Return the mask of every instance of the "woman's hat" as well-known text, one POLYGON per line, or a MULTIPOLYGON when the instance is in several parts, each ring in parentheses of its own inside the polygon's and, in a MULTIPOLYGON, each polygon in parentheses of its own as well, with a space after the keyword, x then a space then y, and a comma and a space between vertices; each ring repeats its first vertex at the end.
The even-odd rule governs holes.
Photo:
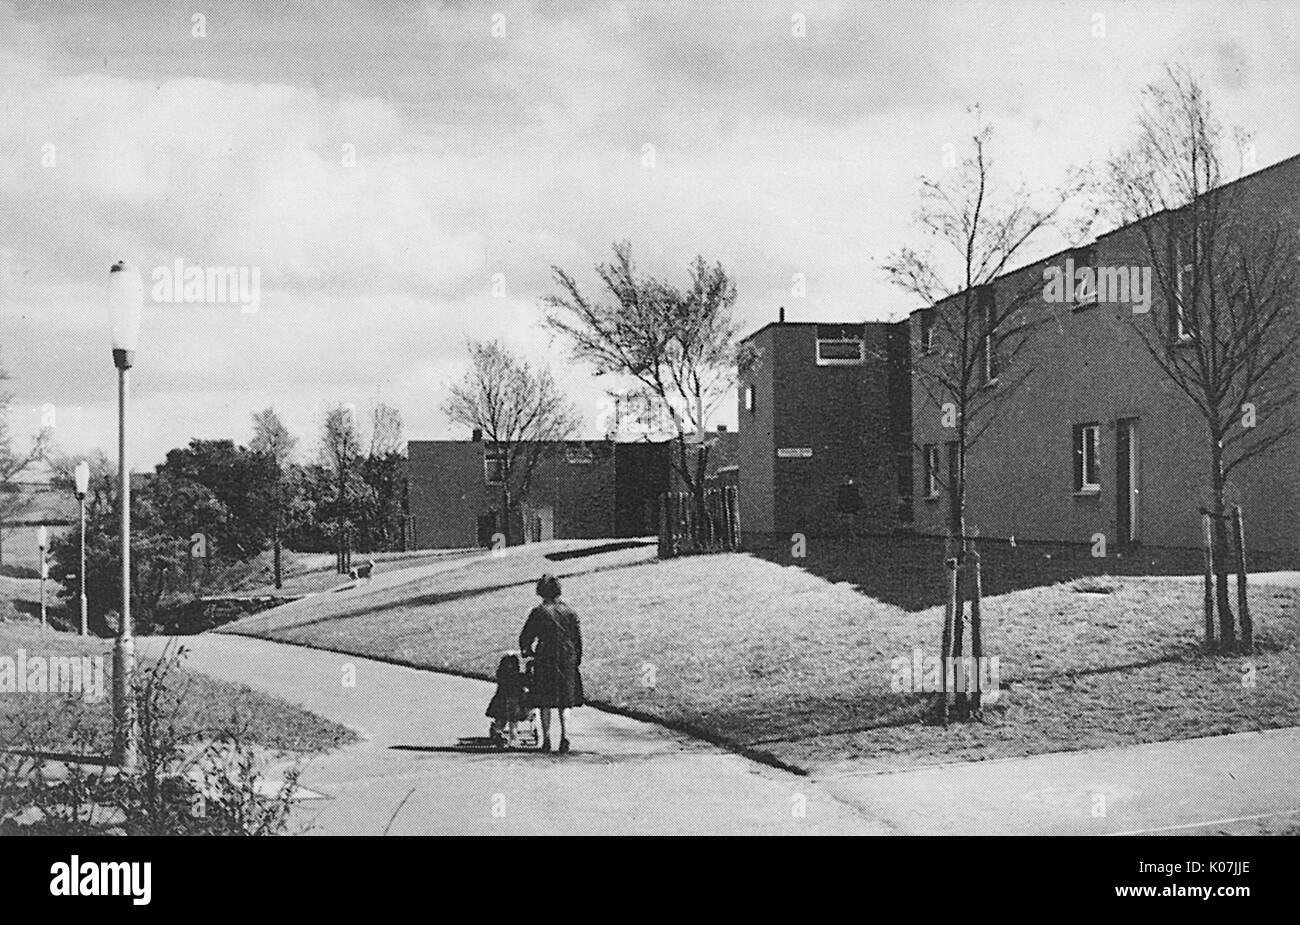
POLYGON ((560 597, 561 593, 561 586, 558 580, 555 576, 548 574, 544 574, 537 583, 536 588, 536 592, 538 596, 544 599, 552 599, 560 597))

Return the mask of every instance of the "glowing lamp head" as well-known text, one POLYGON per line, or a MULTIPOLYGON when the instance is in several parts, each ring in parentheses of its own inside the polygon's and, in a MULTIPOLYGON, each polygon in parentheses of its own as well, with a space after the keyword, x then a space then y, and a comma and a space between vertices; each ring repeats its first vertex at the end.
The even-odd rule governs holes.
POLYGON ((48 531, 46 526, 42 525, 37 528, 37 538, 38 546, 42 552, 48 547, 48 531))
POLYGON ((108 306, 112 337, 112 345, 115 364, 121 369, 127 369, 131 367, 138 340, 143 304, 143 285, 139 270, 125 261, 119 261, 110 268, 108 291, 108 306))
POLYGON ((90 472, 89 464, 83 460, 76 466, 74 474, 75 478, 75 491, 78 498, 80 499, 84 498, 88 491, 90 472))

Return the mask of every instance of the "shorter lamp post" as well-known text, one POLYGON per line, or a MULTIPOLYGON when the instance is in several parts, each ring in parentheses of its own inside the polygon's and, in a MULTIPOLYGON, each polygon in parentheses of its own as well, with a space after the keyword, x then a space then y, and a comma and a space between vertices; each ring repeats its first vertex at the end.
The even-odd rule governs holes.
POLYGON ((85 499, 88 491, 90 471, 88 463, 83 460, 75 467, 75 490, 80 510, 80 566, 79 570, 80 608, 80 635, 84 636, 88 635, 88 614, 86 588, 86 532, 85 499))
POLYGON ((48 543, 48 532, 46 526, 42 525, 37 528, 37 540, 40 553, 40 602, 41 624, 42 631, 45 631, 47 625, 46 602, 45 586, 48 570, 46 551, 48 543))

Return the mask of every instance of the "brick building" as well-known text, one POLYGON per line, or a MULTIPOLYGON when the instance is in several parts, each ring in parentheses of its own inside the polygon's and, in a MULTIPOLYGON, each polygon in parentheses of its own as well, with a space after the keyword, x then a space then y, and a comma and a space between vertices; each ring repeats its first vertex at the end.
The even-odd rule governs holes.
MULTIPOLYGON (((638 537, 654 535, 658 529, 660 496, 669 489, 680 490, 670 459, 673 442, 586 440, 551 443, 535 469, 527 499, 517 512, 511 533, 529 542, 553 539, 638 537)), ((490 545, 494 534, 504 532, 501 521, 502 493, 499 467, 492 444, 479 440, 408 441, 407 468, 410 522, 410 548, 453 548, 490 545)), ((732 433, 709 434, 714 443, 709 464, 709 477, 718 477, 718 470, 734 463, 738 435, 732 433)))
MULTIPOLYGON (((1016 369, 1032 369, 1032 375, 1008 398, 967 457, 968 521, 987 536, 1084 543, 1103 533, 1109 545, 1137 542, 1153 546, 1194 547, 1202 541, 1201 507, 1208 504, 1209 451, 1204 421, 1187 396, 1158 367, 1133 324, 1147 325, 1148 339, 1172 350, 1191 349, 1178 331, 1157 331, 1157 323, 1176 323, 1176 312, 1166 311, 1156 271, 1152 273, 1154 310, 1135 313, 1131 304, 1093 301, 1049 302, 1043 297, 1046 267, 1087 266, 1103 269, 1151 267, 1142 225, 1149 223, 1155 239, 1170 242, 1164 273, 1179 279, 1171 231, 1180 216, 1164 212, 1106 234, 1088 246, 1056 254, 993 281, 982 297, 993 300, 1036 286, 1037 296, 1023 308, 1046 321, 1014 360, 1016 369)), ((1300 440, 1295 437, 1248 462, 1229 476, 1228 503, 1243 506, 1251 549, 1300 553, 1300 486, 1295 459, 1300 440)), ((941 410, 917 381, 912 389, 916 453, 915 526, 920 533, 942 534, 945 528, 952 431, 944 427, 941 410)), ((1300 224, 1300 157, 1295 157, 1232 183, 1233 212, 1300 224)), ((911 314, 913 364, 928 362, 922 342, 935 321, 925 309, 911 314)), ((1297 408, 1259 406, 1272 425, 1295 419, 1297 408)), ((951 311, 956 297, 934 308, 951 311)))
MULTIPOLYGON (((1204 422, 1190 400, 1158 367, 1133 324, 1143 324, 1155 343, 1167 337, 1170 349, 1186 349, 1179 331, 1156 331, 1157 320, 1169 319, 1158 284, 1153 283, 1154 310, 1135 314, 1131 304, 1085 300, 1065 304, 1045 299, 1045 267, 1140 268, 1152 264, 1142 230, 1154 228, 1157 240, 1176 240, 1167 232, 1180 217, 1163 212, 1000 277, 976 294, 980 304, 996 305, 1011 293, 1035 292, 1022 310, 1041 322, 1013 362, 1015 370, 1033 369, 1031 377, 1000 400, 996 415, 967 458, 967 518, 984 536, 1088 544, 1100 532, 1110 545, 1137 542, 1153 546, 1199 546, 1209 464, 1204 422)), ((860 525, 874 532, 910 526, 918 533, 943 536, 947 523, 953 430, 946 426, 942 408, 915 373, 932 360, 933 341, 944 328, 934 314, 953 311, 959 296, 918 312, 898 324, 770 324, 748 337, 763 356, 739 383, 741 520, 745 533, 835 532, 846 520, 836 507, 840 484, 852 477, 862 498, 860 525)), ((1300 554, 1300 488, 1296 460, 1300 437, 1293 437, 1231 473, 1227 500, 1243 506, 1251 549, 1300 554)), ((1300 160, 1300 155, 1231 183, 1234 211, 1300 227, 1300 160)), ((1300 408, 1259 406, 1271 425, 1293 421, 1300 408)), ((999 380, 998 351, 992 351, 988 388, 1006 387, 1010 370, 999 380)), ((1162 272, 1177 280, 1180 261, 1171 242, 1162 272)))
POLYGON ((908 371, 908 323, 787 323, 782 319, 749 335, 744 341, 757 349, 757 359, 738 382, 740 447, 738 452, 741 522, 745 534, 835 533, 851 527, 861 532, 888 533, 908 524, 911 516, 910 391, 908 371))

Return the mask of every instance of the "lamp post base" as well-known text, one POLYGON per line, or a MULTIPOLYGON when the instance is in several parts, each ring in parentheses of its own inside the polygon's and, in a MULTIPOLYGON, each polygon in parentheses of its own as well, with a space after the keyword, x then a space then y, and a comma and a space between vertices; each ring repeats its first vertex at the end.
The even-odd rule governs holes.
POLYGON ((114 732, 113 761, 124 771, 134 771, 138 760, 138 731, 133 692, 130 685, 130 679, 133 675, 135 664, 134 642, 132 638, 124 638, 119 634, 113 649, 113 686, 114 732))

